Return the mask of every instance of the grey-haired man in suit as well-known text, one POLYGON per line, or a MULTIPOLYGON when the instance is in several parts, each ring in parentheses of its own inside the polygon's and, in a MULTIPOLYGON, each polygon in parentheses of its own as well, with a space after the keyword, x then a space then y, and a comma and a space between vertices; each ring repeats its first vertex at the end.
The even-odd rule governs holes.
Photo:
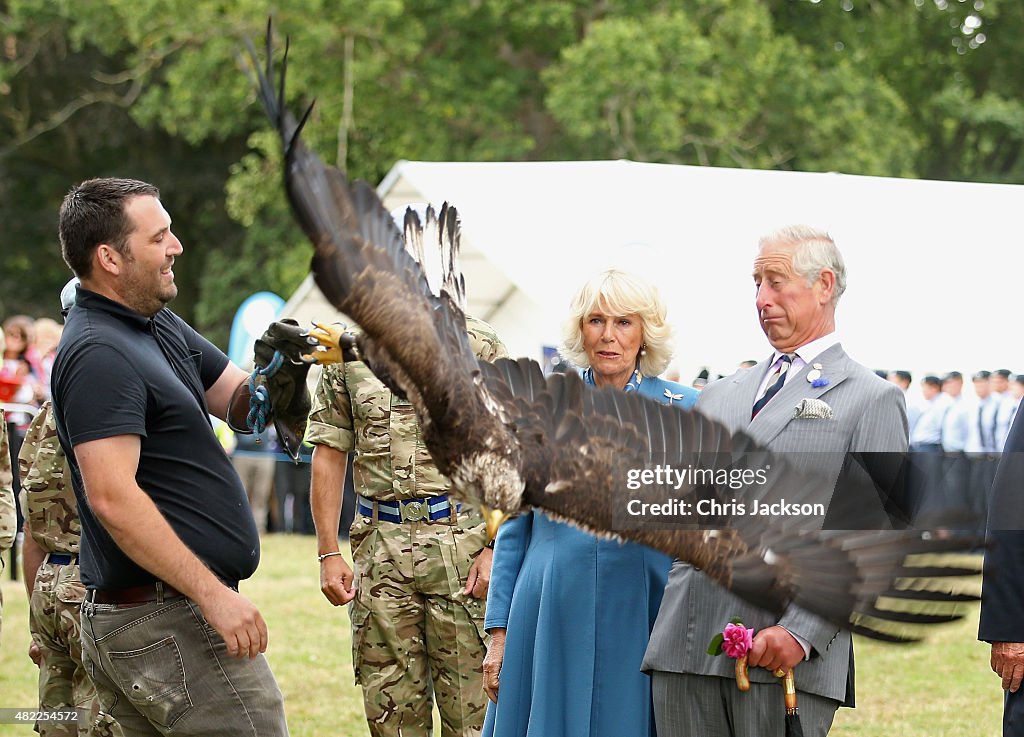
MULTIPOLYGON (((759 322, 774 350, 770 358, 705 387, 696 406, 699 411, 751 436, 756 441, 802 465, 838 478, 850 453, 906 452, 908 444, 906 406, 900 389, 846 356, 835 329, 835 307, 847 284, 843 258, 827 233, 804 226, 792 226, 762 237, 753 268, 759 322), (817 399, 830 407, 831 417, 801 415, 796 409, 803 399, 817 399)), ((854 667, 850 633, 794 606, 779 617, 741 601, 688 564, 675 561, 642 667, 652 674, 657 731, 660 737, 783 737, 785 710, 776 669, 794 668, 805 735, 826 735, 839 705, 853 706, 854 667), (756 630, 749 656, 751 690, 743 694, 734 683, 734 662, 728 657, 711 657, 705 652, 711 639, 735 617, 756 630)))

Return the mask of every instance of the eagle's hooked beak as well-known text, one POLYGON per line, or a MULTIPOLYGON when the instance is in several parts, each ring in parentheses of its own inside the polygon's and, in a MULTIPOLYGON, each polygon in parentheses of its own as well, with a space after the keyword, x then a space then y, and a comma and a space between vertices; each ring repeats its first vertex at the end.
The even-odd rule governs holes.
POLYGON ((485 521, 487 536, 488 541, 494 540, 498 532, 499 527, 509 518, 509 515, 499 509, 487 507, 486 505, 481 505, 480 509, 485 521))

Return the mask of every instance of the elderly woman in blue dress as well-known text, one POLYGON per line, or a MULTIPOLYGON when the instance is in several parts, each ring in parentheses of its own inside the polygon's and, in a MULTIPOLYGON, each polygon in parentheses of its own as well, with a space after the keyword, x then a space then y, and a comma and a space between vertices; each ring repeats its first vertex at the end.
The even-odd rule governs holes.
MULTIPOLYGON (((645 737, 654 733, 649 677, 639 668, 662 597, 671 561, 667 556, 640 545, 599 538, 534 511, 507 522, 498 534, 484 624, 492 639, 483 667, 485 688, 491 700, 483 730, 484 737, 645 737)), ((564 331, 563 356, 583 369, 585 382, 596 387, 610 386, 666 404, 689 407, 696 401, 697 390, 657 378, 672 358, 671 335, 663 302, 655 288, 636 276, 613 268, 588 281, 574 298, 564 331)))

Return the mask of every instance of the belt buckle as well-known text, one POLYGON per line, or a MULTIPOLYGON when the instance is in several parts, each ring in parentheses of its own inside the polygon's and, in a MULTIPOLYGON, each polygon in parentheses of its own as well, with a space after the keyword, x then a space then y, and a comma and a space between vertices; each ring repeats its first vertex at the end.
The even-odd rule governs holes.
POLYGON ((424 520, 428 518, 428 507, 426 502, 422 501, 411 501, 400 505, 402 521, 411 522, 424 520))

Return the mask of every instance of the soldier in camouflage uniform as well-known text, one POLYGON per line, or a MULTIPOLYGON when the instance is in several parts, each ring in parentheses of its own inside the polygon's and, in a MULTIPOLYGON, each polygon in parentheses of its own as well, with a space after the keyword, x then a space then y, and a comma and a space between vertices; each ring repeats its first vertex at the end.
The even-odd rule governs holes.
POLYGON ((82 664, 79 615, 86 589, 80 580, 77 558, 81 528, 67 463, 58 439, 50 402, 46 402, 31 423, 19 454, 18 463, 22 481, 21 502, 25 514, 24 573, 30 600, 30 630, 33 640, 31 653, 39 668, 39 709, 56 710, 75 707, 87 709, 91 717, 80 729, 73 724, 36 723, 41 737, 62 737, 83 734, 109 735, 119 733, 106 715, 94 731, 89 728, 99 716, 95 689, 82 664))
MULTIPOLYGON (((0 409, 0 574, 4 570, 6 553, 13 545, 16 536, 17 516, 14 500, 12 466, 7 435, 7 426, 3 411, 0 409)), ((2 606, 3 602, 2 591, 0 591, 0 627, 2 627, 2 606)))
MULTIPOLYGON (((327 366, 322 373, 312 407, 307 440, 314 445, 312 499, 321 565, 321 588, 332 605, 350 602, 355 680, 362 685, 368 723, 373 737, 424 737, 432 733, 432 692, 438 703, 442 737, 480 735, 487 701, 482 688, 482 661, 486 652, 483 615, 491 558, 480 513, 464 505, 454 514, 456 503, 447 499, 450 483, 436 468, 425 447, 412 405, 393 396, 361 361, 327 366), (358 508, 349 534, 355 574, 338 552, 337 530, 348 452, 355 450, 353 469, 358 508)), ((488 361, 507 354, 491 327, 467 316, 468 337, 477 356, 488 361)))

